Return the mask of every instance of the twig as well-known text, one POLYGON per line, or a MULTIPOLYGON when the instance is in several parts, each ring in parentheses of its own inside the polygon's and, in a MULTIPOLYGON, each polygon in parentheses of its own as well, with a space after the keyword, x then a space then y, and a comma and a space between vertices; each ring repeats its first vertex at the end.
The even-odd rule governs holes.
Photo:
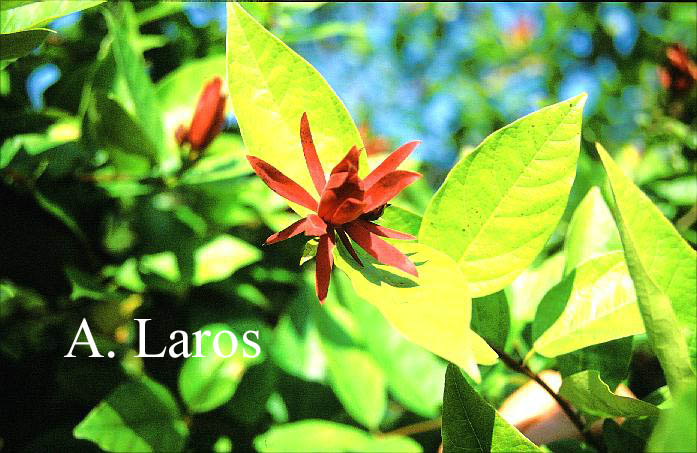
POLYGON ((439 417, 434 419, 420 422, 404 426, 382 434, 382 436, 393 435, 398 435, 409 436, 426 432, 437 430, 441 428, 443 418, 439 417))
POLYGON ((586 428, 584 423, 581 418, 568 401, 563 398, 546 384, 546 383, 525 364, 518 361, 503 351, 491 344, 488 345, 497 353, 504 364, 513 371, 523 374, 533 380, 538 384, 554 399, 581 434, 586 442, 597 450, 602 452, 604 449, 591 434, 586 428))

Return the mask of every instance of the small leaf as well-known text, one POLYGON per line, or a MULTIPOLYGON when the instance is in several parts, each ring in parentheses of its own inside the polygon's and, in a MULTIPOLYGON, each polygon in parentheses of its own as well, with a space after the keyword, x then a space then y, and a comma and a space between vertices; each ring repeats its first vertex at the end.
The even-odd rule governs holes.
POLYGON ((629 270, 636 288, 639 306, 650 344, 659 359, 671 391, 678 390, 682 382, 693 378, 697 349, 695 333, 697 290, 697 275, 694 271, 697 254, 682 238, 675 228, 662 214, 646 195, 625 176, 602 146, 597 144, 597 149, 606 171, 615 202, 612 209, 621 237, 629 270))
POLYGON ((608 386, 600 378, 599 373, 595 370, 587 370, 564 378, 559 394, 578 409, 588 414, 602 418, 615 417, 629 417, 654 416, 659 414, 659 409, 652 404, 636 399, 617 395, 611 392, 608 386))
POLYGON ((389 227, 398 231, 415 236, 417 236, 419 231, 422 219, 419 215, 407 210, 393 205, 391 205, 386 207, 382 215, 376 222, 381 225, 389 225, 389 227))
POLYGON ((103 450, 111 452, 150 452, 165 451, 178 452, 183 450, 188 436, 188 429, 180 414, 175 401, 169 391, 159 383, 144 377, 139 380, 122 384, 104 400, 97 405, 75 428, 73 433, 76 438, 89 440, 96 443, 103 450))
MULTIPOLYGON (((307 113, 313 137, 321 163, 327 172, 340 161, 352 146, 363 148, 363 144, 359 133, 344 105, 324 79, 309 63, 264 28, 237 3, 228 3, 227 42, 228 74, 229 91, 242 136, 250 154, 266 161, 297 182, 311 194, 317 196, 304 160, 299 135, 301 115, 307 113)), ((368 169, 365 152, 361 152, 359 175, 366 176, 368 169)), ((302 215, 308 211, 297 205, 291 205, 302 215)))
POLYGON ((413 440, 407 437, 397 435, 375 436, 350 426, 323 420, 316 420, 311 419, 277 426, 254 439, 254 446, 259 452, 304 451, 308 450, 326 452, 348 452, 352 451, 373 452, 418 453, 422 451, 421 446, 413 440))
POLYGON ((568 227, 565 243, 566 262, 565 267, 565 275, 569 274, 572 270, 585 261, 595 256, 604 254, 610 251, 622 250, 622 246, 618 231, 611 213, 603 198, 600 189, 594 185, 589 191, 575 210, 568 227))
POLYGON ((484 400, 466 380, 457 367, 451 364, 447 367, 443 403, 443 415, 442 434, 444 453, 465 452, 538 452, 542 451, 515 428, 506 422, 490 404, 484 400))
MULTIPOLYGON (((200 330, 210 332, 210 336, 201 336, 201 353, 204 357, 190 357, 186 359, 179 373, 179 391, 182 398, 192 412, 206 412, 214 409, 230 400, 234 393, 241 378, 247 367, 260 360, 261 355, 255 359, 243 358, 243 350, 242 336, 237 334, 228 324, 213 324, 204 326, 200 330), (226 358, 217 354, 213 346, 216 335, 223 331, 229 331, 234 334, 237 342, 236 349, 233 355, 226 358)), ((231 340, 228 334, 219 336, 218 345, 220 351, 224 356, 233 353, 231 340)), ((196 354, 196 345, 194 339, 190 349, 191 354, 196 354)))
POLYGON ((0 34, 0 59, 15 59, 26 55, 43 42, 50 34, 55 32, 48 29, 30 29, 14 33, 6 34, 0 34))
POLYGON ((645 332, 636 301, 634 288, 621 252, 611 252, 587 261, 577 268, 560 283, 549 291, 538 307, 537 314, 533 325, 534 351, 546 357, 554 357, 592 345, 645 332))
POLYGON ((446 253, 458 262, 469 285, 472 297, 488 295, 504 288, 529 266, 541 251, 559 221, 564 210, 575 175, 580 142, 581 114, 587 96, 583 94, 535 112, 493 133, 454 167, 426 209, 419 234, 419 241, 446 253))
POLYGON ((196 285, 202 285, 209 282, 218 281, 225 279, 241 268, 257 261, 261 258, 261 252, 255 247, 235 237, 229 235, 223 234, 198 248, 194 253, 194 272, 193 283, 196 285))
POLYGON ((697 394, 695 380, 685 385, 674 397, 674 406, 663 411, 651 437, 646 451, 653 452, 692 452, 697 451, 697 394))

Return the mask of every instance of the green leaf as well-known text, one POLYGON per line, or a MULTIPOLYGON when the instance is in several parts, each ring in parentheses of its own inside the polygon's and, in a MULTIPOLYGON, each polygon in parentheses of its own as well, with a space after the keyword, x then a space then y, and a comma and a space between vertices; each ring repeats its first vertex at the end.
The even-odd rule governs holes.
POLYGON ((48 29, 30 29, 10 34, 0 34, 0 59, 15 59, 26 55, 43 42, 50 34, 55 32, 48 29))
POLYGON ((680 206, 693 206, 697 197, 697 177, 693 176, 685 176, 666 181, 659 181, 652 184, 651 186, 656 193, 670 201, 673 204, 680 206))
POLYGON ((443 415, 442 434, 444 453, 469 452, 538 452, 542 451, 524 436, 514 427, 506 422, 490 404, 482 398, 466 380, 458 368, 451 364, 447 367, 443 400, 443 415))
POLYGON ((331 452, 403 452, 421 452, 422 450, 419 444, 407 437, 397 435, 375 436, 350 426, 323 420, 315 420, 311 419, 272 427, 268 432, 254 438, 254 446, 259 452, 300 451, 305 451, 309 448, 314 451, 331 452))
POLYGON ((612 211, 619 229, 629 270, 636 288, 638 303, 650 344, 661 364, 671 392, 677 390, 683 381, 693 378, 697 349, 695 335, 697 288, 697 276, 695 269, 697 254, 685 241, 649 198, 624 175, 601 145, 596 146, 606 171, 615 202, 612 211))
POLYGON ((225 234, 218 236, 207 243, 199 247, 194 253, 194 272, 193 283, 196 285, 202 285, 209 282, 218 281, 225 279, 241 268, 257 261, 261 258, 261 251, 255 247, 235 237, 225 234))
POLYGON ((361 331, 361 337, 367 348, 385 374, 389 390, 400 403, 410 410, 426 418, 432 418, 438 415, 442 400, 440 394, 444 385, 445 364, 434 355, 421 347, 407 340, 395 329, 390 324, 373 305, 365 302, 353 292, 350 283, 345 275, 338 273, 332 277, 332 284, 341 302, 350 308, 361 331))
POLYGON ((346 410, 354 419, 370 429, 376 429, 382 420, 386 410, 387 403, 385 375, 375 359, 367 352, 360 348, 351 335, 345 328, 345 323, 336 321, 336 315, 345 321, 347 313, 341 313, 342 307, 329 298, 323 307, 314 306, 314 312, 320 334, 320 343, 326 359, 329 382, 336 395, 346 410), (335 312, 335 316, 330 316, 330 310, 335 312))
POLYGON ((614 389, 627 375, 630 362, 632 358, 633 337, 630 336, 587 347, 557 357, 557 364, 562 375, 564 377, 586 370, 597 370, 602 380, 607 383, 609 387, 614 389))
POLYGON ((694 380, 685 385, 674 397, 674 404, 673 408, 662 411, 661 416, 649 441, 647 452, 692 452, 697 451, 697 396, 696 385, 694 380))
POLYGON ((165 140, 162 119, 162 114, 153 84, 150 79, 142 53, 136 52, 137 46, 129 32, 130 20, 134 19, 129 15, 126 7, 120 9, 125 17, 120 20, 110 13, 105 13, 108 29, 113 38, 112 47, 117 69, 125 81, 125 89, 133 104, 133 114, 153 144, 157 147, 159 160, 162 161, 169 157, 164 146, 165 140))
POLYGON ((488 342, 500 350, 504 350, 508 336, 510 327, 510 315, 508 301, 505 292, 502 290, 490 295, 473 299, 472 304, 472 330, 488 342))
POLYGON ((645 451, 645 447, 646 441, 640 437, 618 425, 613 419, 609 418, 604 420, 603 425, 603 439, 607 448, 607 453, 624 453, 628 451, 645 451))
POLYGON ((576 267, 588 259, 616 250, 622 250, 621 240, 611 213, 603 198, 600 189, 594 185, 589 191, 575 210, 568 227, 565 243, 565 252, 566 256, 565 275, 570 273, 576 267))
POLYGON ((607 384, 602 381, 597 370, 587 370, 564 378, 558 394, 566 399, 576 408, 588 414, 602 418, 615 417, 629 417, 654 416, 659 414, 659 409, 652 404, 636 399, 617 395, 611 392, 607 384))
POLYGON ((13 33, 25 30, 37 28, 47 24, 60 17, 98 5, 104 2, 104 0, 90 1, 78 1, 72 0, 52 1, 54 0, 31 2, 15 2, 3 0, 3 13, 0 19, 0 33, 13 33))
POLYGON ((634 288, 621 252, 611 252, 587 261, 577 268, 547 294, 538 307, 537 314, 533 325, 534 351, 546 357, 554 357, 592 345, 645 332, 637 305, 634 288))
POLYGON ((188 429, 180 414, 174 399, 168 390, 160 384, 144 377, 139 380, 122 384, 94 408, 87 415, 75 428, 73 433, 76 438, 89 440, 96 443, 103 450, 111 452, 147 452, 168 451, 177 452, 183 450, 188 436, 188 429))
MULTIPOLYGON (((180 371, 178 381, 180 395, 189 409, 194 412, 206 412, 214 409, 230 400, 234 393, 246 369, 253 363, 257 362, 261 359, 261 355, 256 358, 243 358, 243 348, 242 335, 237 333, 232 327, 226 324, 219 323, 203 326, 200 331, 210 331, 210 336, 201 336, 201 352, 204 357, 190 357, 186 359, 180 371), (237 341, 237 347, 232 356, 226 358, 217 354, 214 349, 214 337, 223 330, 233 332, 237 341)), ((230 337, 226 334, 219 336, 218 344, 220 352, 224 355, 233 353, 230 337)), ((194 339, 189 352, 196 355, 196 346, 194 339)), ((250 349, 247 354, 254 354, 250 349)))
POLYGON ((389 227, 404 233, 417 236, 418 234, 422 219, 419 215, 407 210, 394 205, 390 205, 385 208, 382 216, 378 219, 377 223, 381 225, 389 225, 389 227))
POLYGON ((415 264, 419 274, 417 278, 389 266, 382 265, 360 248, 355 249, 365 266, 359 267, 342 246, 337 247, 340 253, 334 257, 336 266, 347 274, 356 293, 362 298, 376 306, 388 321, 409 340, 440 356, 461 366, 475 381, 481 378, 476 363, 493 364, 496 360, 496 354, 477 336, 469 328, 471 317, 471 301, 468 295, 468 287, 456 263, 447 255, 422 244, 402 241, 398 246, 415 264))
POLYGON ((587 96, 584 94, 537 111, 493 133, 454 167, 426 209, 419 234, 419 241, 444 252, 458 262, 469 285, 471 296, 479 297, 496 292, 510 283, 533 262, 556 227, 565 208, 575 174, 580 142, 581 114, 587 96))
MULTIPOLYGON (((303 112, 307 112, 314 142, 324 169, 328 171, 341 160, 352 146, 363 148, 362 140, 346 108, 317 70, 264 28, 237 3, 228 3, 227 42, 228 74, 229 91, 242 136, 250 154, 267 161, 313 194, 317 194, 304 161, 299 135, 300 121, 303 112)), ((360 173, 363 177, 368 171, 365 153, 361 152, 360 173)), ((303 207, 291 206, 302 215, 307 212, 303 207)))

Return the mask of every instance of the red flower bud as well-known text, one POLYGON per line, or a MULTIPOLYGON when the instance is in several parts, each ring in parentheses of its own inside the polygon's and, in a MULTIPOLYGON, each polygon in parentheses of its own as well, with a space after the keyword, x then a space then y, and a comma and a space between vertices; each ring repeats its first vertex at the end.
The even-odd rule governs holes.
POLYGON ((220 132, 222 130, 225 120, 224 113, 225 109, 226 95, 221 94, 222 81, 219 77, 215 77, 214 79, 207 83, 202 92, 197 105, 190 127, 187 130, 182 124, 178 127, 175 133, 176 142, 181 146, 185 143, 189 143, 193 151, 199 151, 205 149, 220 132))

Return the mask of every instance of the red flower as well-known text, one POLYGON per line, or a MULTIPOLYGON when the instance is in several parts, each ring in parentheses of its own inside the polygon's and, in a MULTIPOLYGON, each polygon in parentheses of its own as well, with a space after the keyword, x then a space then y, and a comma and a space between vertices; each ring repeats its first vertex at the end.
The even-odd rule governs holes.
POLYGON ((267 238, 266 245, 278 242, 302 233, 308 236, 320 237, 316 257, 316 292, 321 304, 326 299, 333 262, 333 251, 337 235, 357 264, 362 264, 351 244, 349 237, 379 262, 393 266, 415 276, 419 276, 414 264, 396 248, 379 238, 379 236, 396 239, 413 240, 412 236, 370 222, 378 217, 387 202, 422 175, 417 173, 396 169, 420 142, 416 141, 407 143, 396 150, 389 156, 363 180, 358 175, 359 158, 360 152, 354 145, 342 160, 332 169, 327 182, 312 139, 307 114, 302 115, 300 127, 300 136, 306 163, 314 185, 320 195, 319 203, 303 188, 267 162, 252 156, 247 157, 257 175, 274 191, 285 198, 315 212, 267 238))
POLYGON ((225 121, 224 115, 226 95, 221 94, 222 81, 219 77, 215 77, 214 79, 207 83, 202 92, 200 97, 189 130, 182 125, 178 127, 175 133, 175 138, 180 146, 185 143, 189 143, 192 151, 195 151, 197 156, 199 151, 207 147, 222 129, 225 121))
POLYGON ((680 44, 673 44, 666 49, 666 57, 668 61, 668 66, 659 68, 658 72, 661 85, 666 89, 678 93, 689 90, 697 79, 697 65, 694 61, 690 59, 687 49, 680 44))

